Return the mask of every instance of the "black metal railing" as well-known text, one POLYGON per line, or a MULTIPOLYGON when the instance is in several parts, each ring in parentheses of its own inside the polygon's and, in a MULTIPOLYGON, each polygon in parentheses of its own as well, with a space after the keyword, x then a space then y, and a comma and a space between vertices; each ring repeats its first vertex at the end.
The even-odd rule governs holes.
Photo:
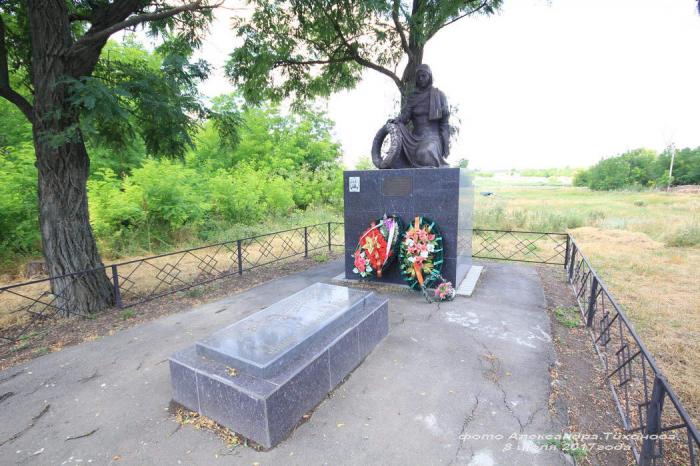
POLYGON ((634 329, 630 321, 573 238, 569 236, 565 265, 568 280, 573 288, 585 325, 589 329, 596 351, 604 366, 606 379, 622 421, 623 427, 637 463, 643 465, 672 464, 697 466, 700 449, 700 436, 696 427, 662 372, 634 329))
POLYGON ((342 230, 343 224, 339 222, 327 222, 320 224, 311 225, 164 254, 117 263, 91 270, 0 287, 0 315, 4 320, 0 328, 0 345, 14 344, 20 340, 34 327, 49 320, 81 314, 72 303, 69 293, 72 287, 93 274, 105 274, 112 284, 113 302, 117 308, 126 308, 221 279, 241 275, 246 271, 300 256, 308 257, 310 253, 324 250, 331 251, 335 247, 343 245, 342 230))
POLYGON ((523 262, 564 265, 568 246, 568 234, 564 233, 520 231, 515 231, 484 229, 474 229, 472 235, 472 256, 476 258, 523 262))

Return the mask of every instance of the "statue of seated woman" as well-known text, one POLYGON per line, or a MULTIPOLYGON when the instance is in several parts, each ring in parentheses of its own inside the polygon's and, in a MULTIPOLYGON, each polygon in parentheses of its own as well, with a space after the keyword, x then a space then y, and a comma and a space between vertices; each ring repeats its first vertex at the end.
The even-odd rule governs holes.
POLYGON ((448 165, 445 159, 449 153, 449 108, 444 93, 432 86, 432 74, 428 65, 419 65, 416 70, 415 85, 416 90, 407 98, 398 118, 392 119, 376 134, 372 149, 372 159, 377 168, 410 168, 443 167, 448 165), (382 145, 387 135, 391 135, 391 142, 382 157, 382 145), (408 127, 409 121, 412 125, 412 130, 408 127))

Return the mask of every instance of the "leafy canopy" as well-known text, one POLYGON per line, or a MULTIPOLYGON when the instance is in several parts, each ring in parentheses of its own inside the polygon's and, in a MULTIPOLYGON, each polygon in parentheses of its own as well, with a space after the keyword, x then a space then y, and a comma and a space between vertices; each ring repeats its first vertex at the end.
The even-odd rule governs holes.
POLYGON ((503 0, 416 0, 409 2, 394 0, 353 0, 340 2, 328 0, 292 0, 284 3, 271 0, 254 0, 255 10, 250 20, 239 20, 234 24, 244 44, 232 53, 226 67, 227 75, 239 86, 248 101, 259 102, 267 99, 278 100, 291 95, 298 102, 355 86, 364 68, 372 69, 389 77, 404 95, 409 90, 415 65, 422 63, 424 45, 444 27, 473 14, 493 14, 500 6, 503 0), (398 64, 405 58, 408 64, 400 77, 397 71, 398 64))
MULTIPOLYGON (((593 166, 586 170, 579 171, 574 178, 574 185, 588 187, 594 190, 607 190, 624 189, 634 187, 666 187, 669 183, 669 175, 672 155, 669 149, 660 154, 650 149, 635 149, 619 155, 603 159, 593 166)), ((671 185, 700 184, 700 147, 696 148, 685 148, 675 152, 671 185)))
MULTIPOLYGON (((216 5, 203 0, 187 2, 173 2, 161 0, 65 0, 64 9, 51 8, 56 30, 45 32, 60 35, 65 20, 70 30, 69 40, 63 44, 62 56, 67 62, 62 76, 57 77, 58 85, 65 85, 67 104, 54 112, 79 112, 81 125, 71 127, 63 133, 48 135, 57 146, 75 136, 78 126, 90 142, 123 151, 136 136, 143 142, 149 154, 182 156, 192 144, 191 136, 202 118, 222 119, 222 131, 227 131, 231 139, 235 134, 235 117, 208 109, 201 100, 197 87, 209 75, 210 67, 205 61, 192 59, 193 51, 201 45, 203 32, 212 17, 211 12, 216 5), (150 54, 129 37, 122 46, 107 40, 117 31, 142 27, 162 44, 150 54)), ((34 75, 38 53, 32 53, 32 38, 37 32, 30 29, 30 8, 41 8, 22 0, 6 0, 0 4, 0 96, 15 104, 29 121, 33 119, 34 85, 43 78, 34 75)), ((38 118, 56 118, 56 115, 41 114, 38 118)))

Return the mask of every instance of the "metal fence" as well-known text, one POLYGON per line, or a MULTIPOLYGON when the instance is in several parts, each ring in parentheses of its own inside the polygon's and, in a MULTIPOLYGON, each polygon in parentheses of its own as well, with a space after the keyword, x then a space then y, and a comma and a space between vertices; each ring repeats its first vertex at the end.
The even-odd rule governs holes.
POLYGON ((495 230, 483 229, 474 229, 472 236, 472 256, 476 258, 560 265, 564 265, 566 260, 566 253, 568 246, 568 234, 562 233, 495 230))
POLYGON ((568 279, 575 293, 584 322, 590 332, 596 351, 604 366, 606 379, 621 417, 624 430, 638 464, 645 465, 675 464, 682 465, 697 465, 700 448, 700 436, 696 427, 651 355, 634 330, 628 318, 582 252, 573 238, 569 237, 565 265, 568 279))
POLYGON ((330 251, 337 246, 343 246, 342 222, 327 222, 230 241, 108 265, 97 269, 11 285, 0 288, 0 335, 0 345, 14 344, 23 337, 34 327, 49 320, 78 314, 67 295, 72 285, 97 273, 106 274, 112 284, 114 305, 119 308, 126 308, 221 279, 241 275, 246 271, 301 256, 308 257, 312 252, 330 251))

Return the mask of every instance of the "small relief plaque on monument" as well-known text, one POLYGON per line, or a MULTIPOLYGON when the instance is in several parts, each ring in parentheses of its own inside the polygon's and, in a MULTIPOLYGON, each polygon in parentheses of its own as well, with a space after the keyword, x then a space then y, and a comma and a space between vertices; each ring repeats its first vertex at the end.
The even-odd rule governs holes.
POLYGON ((348 188, 349 192, 360 192, 360 177, 349 177, 348 188))
POLYGON ((402 197, 407 196, 412 193, 412 177, 408 176, 386 176, 382 183, 382 194, 385 196, 389 196, 402 197))

